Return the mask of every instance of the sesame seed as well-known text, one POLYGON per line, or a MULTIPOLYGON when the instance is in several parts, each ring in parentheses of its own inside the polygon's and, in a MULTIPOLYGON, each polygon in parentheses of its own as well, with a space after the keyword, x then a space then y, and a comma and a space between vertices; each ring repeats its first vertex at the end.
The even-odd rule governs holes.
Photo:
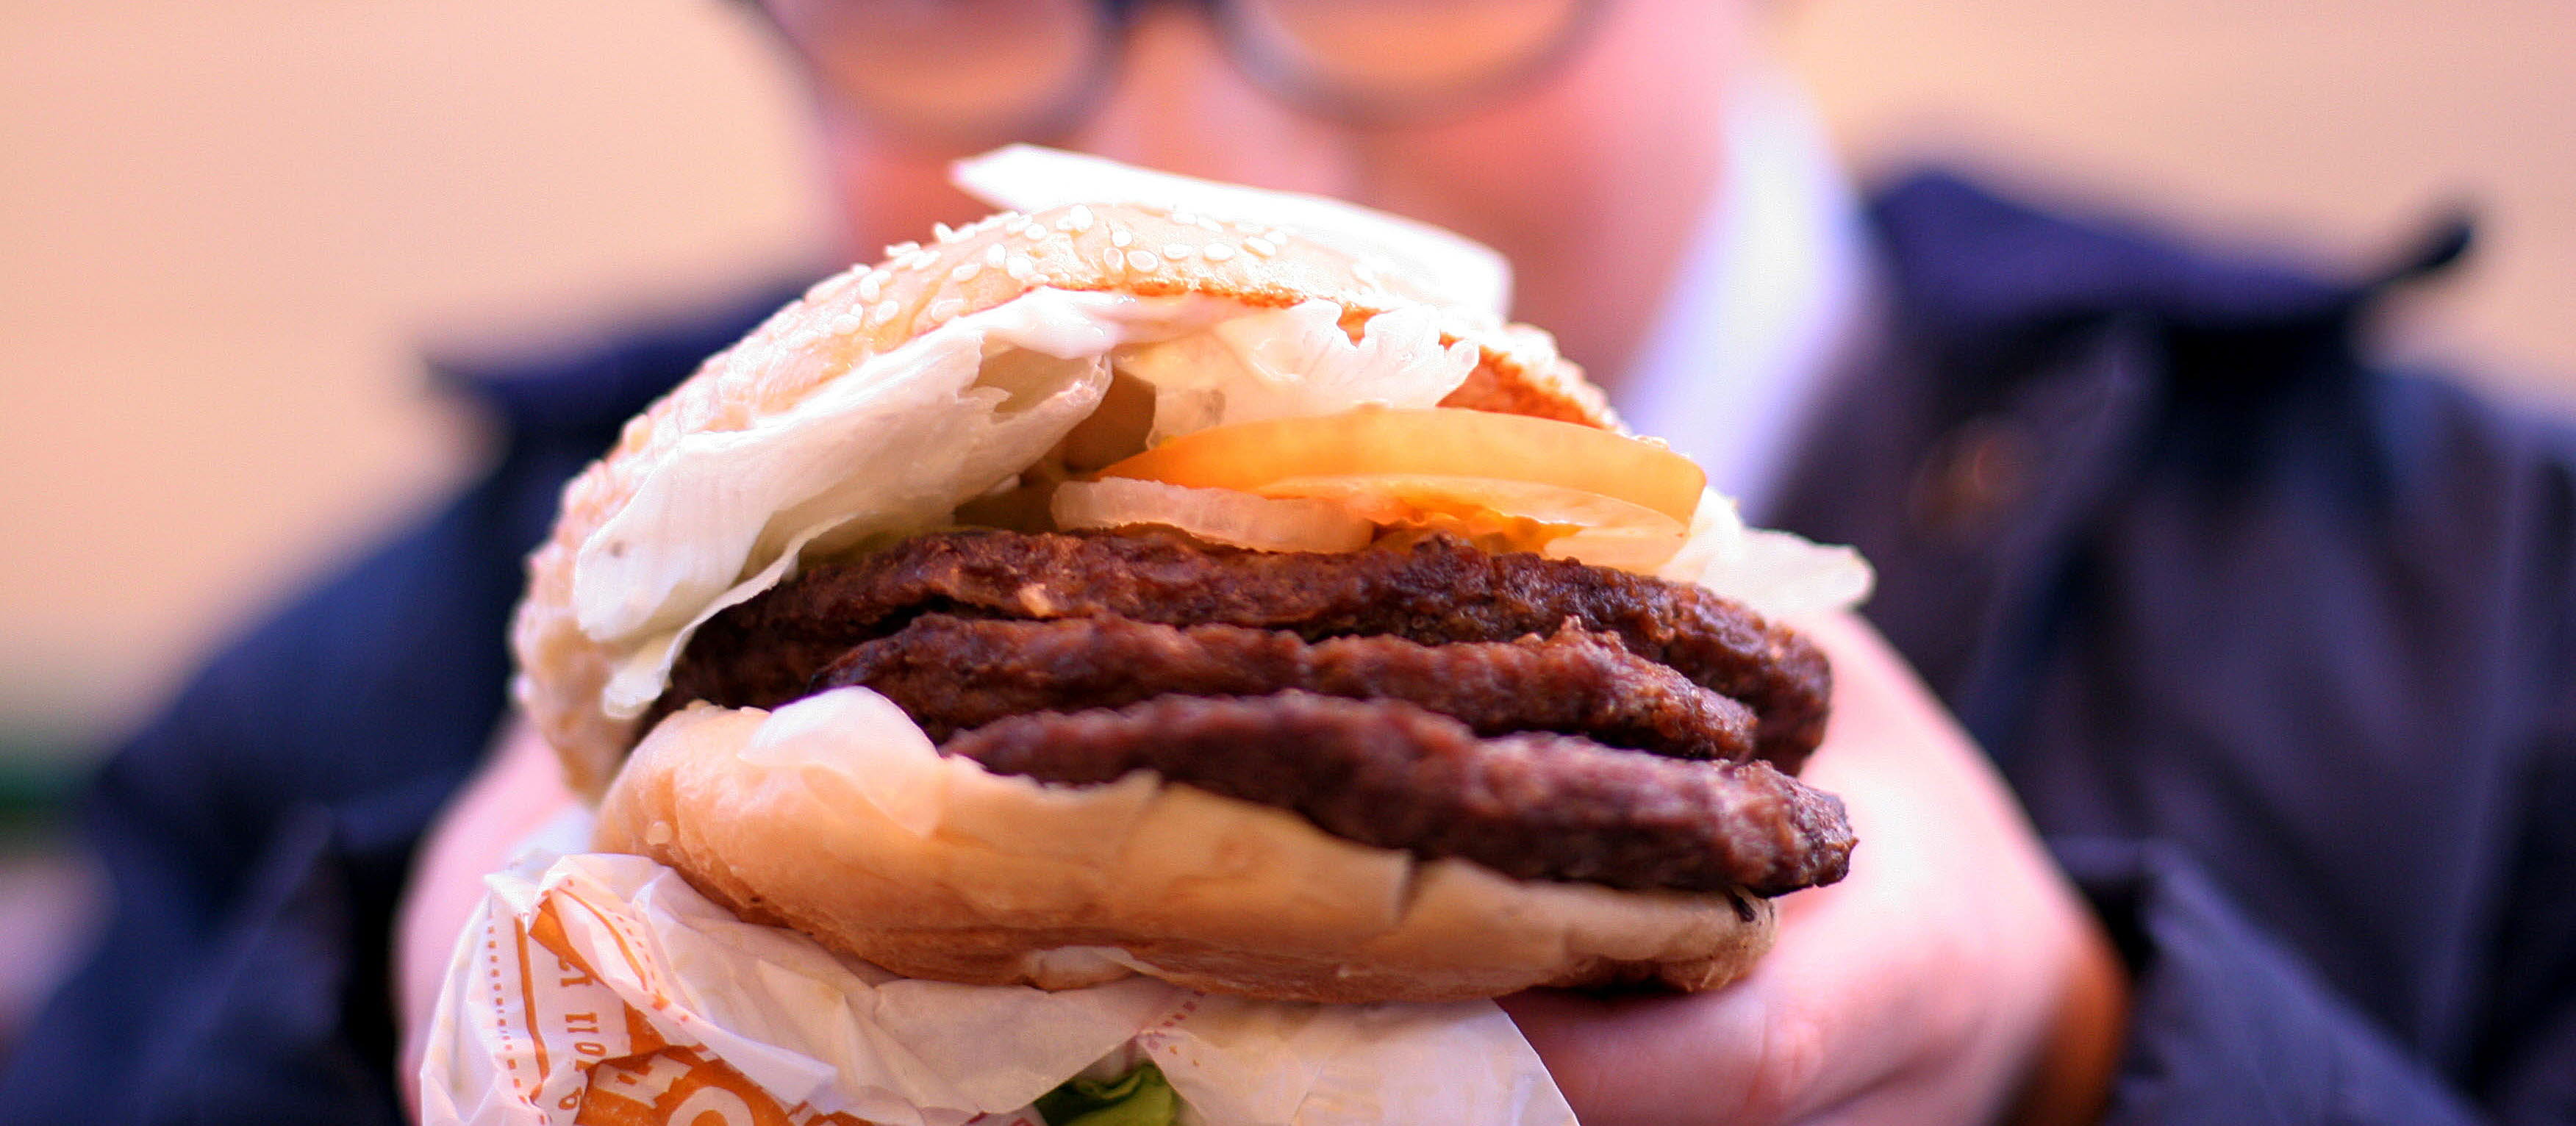
POLYGON ((890 298, 879 303, 869 314, 869 318, 875 322, 881 323, 891 320, 899 310, 898 302, 890 298))
POLYGON ((1006 252, 1000 244, 995 244, 987 247, 983 257, 984 265, 997 268, 1002 266, 1006 252))
POLYGON ((1113 248, 1105 248, 1102 252, 1101 259, 1106 269, 1113 273, 1118 272, 1124 265, 1124 255, 1120 250, 1113 248))
POLYGON ((1275 256, 1278 251, 1277 246, 1265 238, 1255 236, 1244 239, 1244 247, 1254 254, 1264 257, 1275 256))
POLYGON ((934 302, 926 311, 926 315, 934 326, 952 319, 963 311, 964 304, 961 300, 950 298, 934 302))
POLYGON ((1174 244, 1165 246, 1162 251, 1164 257, 1173 261, 1179 261, 1189 258, 1196 252, 1194 248, 1185 244, 1174 244))
POLYGON ((853 335, 863 330, 864 326, 863 318, 853 313, 843 313, 833 318, 829 326, 829 331, 832 335, 841 336, 853 335))
POLYGON ((1222 243, 1212 243, 1205 247, 1203 251, 1204 256, 1211 262, 1223 262, 1229 260, 1236 255, 1235 247, 1222 243))
POLYGON ((1025 276, 1036 273, 1036 266, 1032 259, 1022 255, 1010 255, 1005 265, 1007 272, 1016 279, 1025 279, 1025 276))
POLYGON ((952 281, 959 282, 966 282, 977 276, 983 268, 981 263, 970 261, 958 265, 951 270, 949 276, 952 281))
POLYGON ((1196 225, 1197 217, 1194 213, 1185 210, 1175 209, 1169 213, 1168 217, 1174 223, 1184 225, 1196 225))
POLYGON ((1067 218, 1071 225, 1070 230, 1077 233, 1088 230, 1095 221, 1094 213, 1085 205, 1077 204, 1069 212, 1067 218))
POLYGON ((1124 248, 1131 245, 1134 240, 1132 233, 1126 229, 1113 227, 1111 233, 1111 242, 1114 247, 1124 248))
POLYGON ((1153 255, 1141 249, 1127 252, 1126 259, 1127 263, 1131 268, 1140 272, 1152 272, 1160 268, 1160 261, 1153 255))
POLYGON ((1223 233, 1223 226, 1213 219, 1202 216, 1197 218, 1195 225, 1214 233, 1223 233))
POLYGON ((886 275, 881 271, 871 271, 858 280, 856 292, 861 302, 873 302, 880 297, 886 275))
POLYGON ((933 234, 936 241, 942 244, 954 241, 958 236, 958 232, 943 222, 934 224, 933 234))
POLYGON ((892 259, 906 257, 920 250, 922 246, 916 241, 908 241, 890 245, 885 248, 885 258, 892 259))

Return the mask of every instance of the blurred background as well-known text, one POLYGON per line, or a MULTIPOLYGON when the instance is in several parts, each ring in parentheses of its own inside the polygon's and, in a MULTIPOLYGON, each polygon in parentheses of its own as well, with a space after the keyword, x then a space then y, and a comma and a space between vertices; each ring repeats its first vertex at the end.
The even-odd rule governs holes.
MULTIPOLYGON (((474 468, 482 436, 425 374, 421 354, 505 353, 817 269, 819 210, 794 95, 752 27, 722 0, 224 0, 77 4, 0 0, 0 632, 0 1047, 72 948, 95 905, 95 880, 66 848, 62 805, 100 749, 168 692, 206 649, 351 549, 397 525, 474 468)), ((2408 356, 2453 362, 2503 394, 2573 408, 2576 404, 2576 142, 2576 7, 2561 0, 2354 0, 2326 6, 2282 0, 1783 0, 1778 39, 1863 179, 1932 159, 1966 166, 2049 202, 2140 215, 2214 240, 2289 245, 2328 270, 2376 264, 2448 207, 2473 207, 2482 239, 2469 264, 2401 312, 2386 345, 2408 356)))

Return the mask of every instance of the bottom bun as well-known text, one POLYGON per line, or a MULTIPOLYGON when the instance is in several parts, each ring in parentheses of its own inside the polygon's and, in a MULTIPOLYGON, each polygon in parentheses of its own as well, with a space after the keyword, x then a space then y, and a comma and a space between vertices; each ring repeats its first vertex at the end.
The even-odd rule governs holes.
POLYGON ((1135 773, 1108 785, 1073 787, 990 773, 970 760, 942 756, 896 705, 865 689, 846 687, 767 712, 697 704, 664 720, 637 748, 603 800, 595 843, 600 850, 645 855, 680 872, 699 890, 750 920, 789 926, 900 975, 982 984, 1074 988, 1141 973, 1195 989, 1273 999, 1338 1002, 1453 1000, 1539 987, 1651 981, 1690 991, 1733 981, 1770 945, 1776 923, 1770 901, 1747 895, 1623 891, 1585 884, 1514 880, 1463 860, 1429 860, 1333 838, 1293 814, 1135 773))

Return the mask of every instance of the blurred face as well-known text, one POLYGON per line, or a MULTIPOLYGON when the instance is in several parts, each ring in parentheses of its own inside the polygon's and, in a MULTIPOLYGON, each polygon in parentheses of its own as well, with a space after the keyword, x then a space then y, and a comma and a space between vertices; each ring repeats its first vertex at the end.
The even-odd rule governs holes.
POLYGON ((1008 139, 1028 139, 1207 178, 1338 196, 1442 225, 1497 247, 1517 268, 1516 315, 1557 333, 1567 354, 1607 378, 1623 368, 1719 175, 1723 97, 1746 49, 1749 0, 1524 0, 1251 0, 1229 4, 1141 3, 1106 53, 1066 49, 1065 43, 1108 42, 1105 8, 1089 0, 767 0, 815 89, 828 166, 856 257, 873 257, 876 246, 920 237, 934 221, 966 222, 986 210, 945 184, 946 163, 1008 139), (913 21, 905 35, 868 33, 898 20, 913 21), (1468 78, 1498 68, 1509 72, 1479 86, 1468 78), (979 123, 943 133, 922 122, 979 123))

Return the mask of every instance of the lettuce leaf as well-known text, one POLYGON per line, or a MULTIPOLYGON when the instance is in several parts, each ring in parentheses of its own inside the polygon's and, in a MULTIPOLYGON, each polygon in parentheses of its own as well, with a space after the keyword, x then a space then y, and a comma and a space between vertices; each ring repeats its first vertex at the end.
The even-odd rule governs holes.
POLYGON ((1340 326, 1343 306, 1316 298, 1288 308, 1244 314, 1191 334, 1128 348, 1114 359, 1118 369, 1155 387, 1156 404, 1149 444, 1219 425, 1281 418, 1326 415, 1369 404, 1406 408, 1433 407, 1470 377, 1480 359, 1480 349, 1464 341, 1442 345, 1437 312, 1423 307, 1406 307, 1369 318, 1355 343, 1340 326))
POLYGON ((1113 1081, 1075 1076, 1035 1102, 1035 1107, 1050 1126, 1173 1126, 1180 1103, 1158 1066, 1146 1061, 1113 1081))

